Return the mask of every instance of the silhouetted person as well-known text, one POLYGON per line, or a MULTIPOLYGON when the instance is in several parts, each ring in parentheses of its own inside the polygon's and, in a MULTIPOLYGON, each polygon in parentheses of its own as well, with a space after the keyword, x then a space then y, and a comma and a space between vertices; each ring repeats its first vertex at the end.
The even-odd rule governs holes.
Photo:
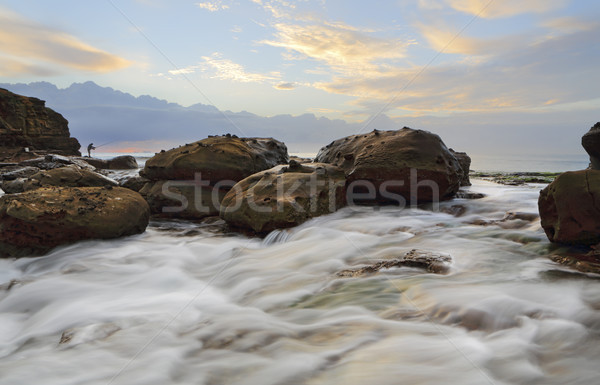
POLYGON ((91 150, 95 150, 97 148, 93 146, 93 143, 91 143, 87 146, 88 156, 89 157, 91 157, 91 150))

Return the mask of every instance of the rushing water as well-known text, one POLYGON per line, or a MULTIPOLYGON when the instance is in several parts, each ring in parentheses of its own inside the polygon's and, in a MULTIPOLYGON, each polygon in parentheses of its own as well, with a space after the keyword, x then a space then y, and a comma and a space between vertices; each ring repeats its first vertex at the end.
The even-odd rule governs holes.
POLYGON ((260 384, 597 384, 600 373, 600 282, 597 276, 575 273, 550 261, 546 256, 557 251, 548 243, 537 221, 514 220, 481 225, 482 221, 501 220, 507 211, 535 212, 540 185, 508 187, 477 180, 471 190, 489 194, 485 199, 444 202, 441 207, 463 204, 467 211, 459 217, 426 209, 371 208, 345 209, 331 215, 317 218, 289 231, 275 232, 264 240, 215 231, 210 227, 188 222, 154 222, 144 234, 111 241, 87 241, 60 248, 43 257, 0 261, 0 384, 260 384), (449 275, 437 275, 413 268, 397 268, 358 278, 336 278, 338 271, 403 254, 412 249, 449 253, 454 258, 449 275))

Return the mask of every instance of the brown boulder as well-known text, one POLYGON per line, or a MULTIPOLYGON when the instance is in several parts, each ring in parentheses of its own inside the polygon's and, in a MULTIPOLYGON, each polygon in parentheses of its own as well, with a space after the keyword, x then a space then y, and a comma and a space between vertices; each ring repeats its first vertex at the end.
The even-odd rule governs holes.
POLYGON ((270 168, 278 164, 287 163, 288 159, 287 148, 283 143, 271 138, 241 138, 230 136, 214 136, 183 146, 159 153, 147 161, 141 175, 152 180, 194 180, 197 173, 201 173, 202 179, 215 183, 224 180, 238 181, 257 172, 270 168))
POLYGON ((108 161, 108 169, 115 170, 122 170, 135 169, 139 168, 138 164, 134 156, 128 155, 123 155, 119 156, 113 158, 108 161))
POLYGON ((257 233, 267 233, 276 229, 295 226, 311 218, 333 212, 345 205, 345 176, 343 170, 333 165, 316 163, 302 165, 292 160, 289 165, 280 165, 268 170, 257 173, 237 183, 222 200, 220 207, 220 216, 231 226, 252 230, 257 233))
POLYGON ((0 196, 0 257, 17 257, 42 254, 57 246, 87 239, 108 239, 145 232, 149 219, 149 209, 147 204, 139 194, 127 189, 118 187, 114 188, 91 187, 75 188, 60 188, 53 187, 39 189, 19 194, 0 196))
POLYGON ((139 192, 148 203, 152 214, 162 217, 171 218, 198 219, 211 216, 219 216, 219 211, 218 206, 228 190, 218 188, 211 186, 196 185, 192 182, 172 180, 174 181, 152 181, 147 183, 141 188, 139 192))
POLYGON ((436 196, 441 200, 450 198, 458 191, 463 173, 459 162, 437 135, 421 130, 415 130, 406 127, 396 131, 374 131, 367 134, 356 135, 338 139, 320 150, 314 162, 331 163, 341 168, 346 172, 350 197, 354 182, 375 187, 376 197, 364 199, 362 203, 404 203, 394 194, 399 194, 404 200, 416 203, 436 201, 436 196))
POLYGON ((582 145, 586 151, 590 156, 591 168, 595 170, 600 170, 600 122, 597 122, 582 138, 582 145))
POLYGON ((37 150, 50 151, 65 155, 80 155, 79 151, 80 145, 76 139, 70 137, 67 120, 63 116, 49 108, 45 107, 45 102, 37 98, 20 96, 0 87, 0 159, 9 159, 27 155, 22 153, 24 148, 28 148, 32 152, 37 150))
POLYGON ((58 187, 91 187, 118 186, 117 182, 113 180, 95 172, 79 168, 73 165, 45 171, 41 171, 31 176, 24 181, 23 187, 24 191, 32 190, 43 187, 55 186, 58 187))
POLYGON ((560 175, 553 182, 540 192, 538 203, 542 226, 550 242, 581 245, 592 245, 600 242, 600 170, 582 170, 581 171, 567 172, 560 175))

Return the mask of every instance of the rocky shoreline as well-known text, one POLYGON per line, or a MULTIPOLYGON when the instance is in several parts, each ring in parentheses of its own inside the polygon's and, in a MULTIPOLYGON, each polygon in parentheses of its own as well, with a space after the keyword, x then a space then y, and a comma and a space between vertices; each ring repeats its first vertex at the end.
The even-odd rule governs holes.
MULTIPOLYGON (((391 131, 377 131, 340 138, 321 148, 315 159, 290 158, 285 144, 273 138, 240 138, 234 135, 213 136, 158 153, 148 160, 137 175, 117 181, 106 176, 106 170, 138 169, 135 157, 123 156, 108 160, 81 157, 69 135, 66 120, 36 99, 23 97, 1 90, 0 103, 13 106, 11 115, 4 112, 0 120, 0 136, 13 147, 0 149, 0 187, 5 194, 0 197, 0 258, 43 254, 55 246, 86 239, 106 239, 145 232, 150 217, 189 220, 200 220, 220 217, 229 229, 251 235, 264 236, 271 231, 296 226, 312 218, 331 213, 349 205, 393 205, 403 207, 430 204, 457 198, 472 199, 484 196, 459 189, 470 184, 469 177, 507 185, 534 183, 549 184, 540 194, 539 208, 542 226, 552 243, 589 247, 600 242, 600 201, 600 175, 597 146, 600 124, 596 124, 581 142, 591 158, 591 169, 567 173, 487 173, 469 171, 471 160, 467 154, 449 149, 437 134, 406 127, 391 131), (14 127, 19 122, 25 122, 25 127, 14 127)), ((444 208, 450 215, 461 216, 465 209, 459 204, 444 208)), ((596 258, 597 253, 587 249, 586 259, 596 258)))

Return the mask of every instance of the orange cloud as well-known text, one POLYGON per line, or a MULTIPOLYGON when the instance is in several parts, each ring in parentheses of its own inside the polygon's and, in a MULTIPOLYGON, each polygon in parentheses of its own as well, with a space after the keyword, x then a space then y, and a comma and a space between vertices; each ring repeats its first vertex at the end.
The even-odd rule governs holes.
POLYGON ((18 15, 0 8, 0 52, 14 62, 21 62, 24 66, 12 69, 24 73, 36 73, 33 69, 40 68, 39 64, 31 64, 38 61, 48 62, 80 70, 99 72, 108 72, 124 68, 132 64, 123 58, 106 52, 87 44, 68 34, 22 18, 18 15))

